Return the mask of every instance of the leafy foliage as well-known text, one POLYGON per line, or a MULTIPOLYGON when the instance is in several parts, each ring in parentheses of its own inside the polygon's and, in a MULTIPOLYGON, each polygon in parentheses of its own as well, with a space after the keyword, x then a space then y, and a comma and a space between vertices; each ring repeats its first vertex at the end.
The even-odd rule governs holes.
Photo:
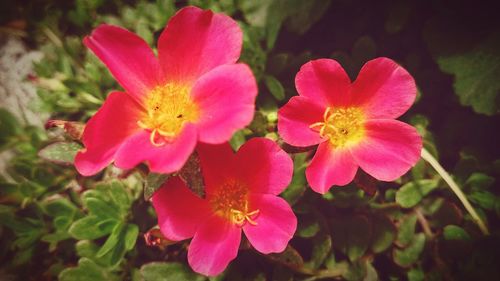
MULTIPOLYGON (((410 1, 366 3, 361 1, 235 0, 211 1, 189 0, 190 4, 226 13, 238 21, 244 33, 243 61, 250 65, 259 83, 257 110, 252 124, 234 134, 230 142, 235 150, 251 137, 263 136, 276 140, 292 157, 295 166, 292 182, 281 195, 291 204, 299 220, 297 232, 285 251, 279 254, 261 255, 243 241, 238 257, 223 274, 209 280, 403 280, 498 280, 500 193, 495 187, 500 170, 497 129, 499 83, 498 31, 483 21, 462 23, 460 3, 450 8, 446 1, 438 1, 432 5, 410 1), (412 123, 423 137, 425 148, 447 168, 484 220, 488 222, 492 235, 484 238, 458 201, 428 164, 421 161, 408 173, 394 183, 376 182, 364 174, 359 174, 354 182, 345 187, 334 188, 323 196, 314 193, 307 185, 305 170, 312 153, 283 144, 276 132, 278 108, 295 94, 294 75, 303 63, 313 58, 330 56, 340 61, 353 80, 365 61, 378 56, 392 56, 413 74, 420 89, 417 105, 403 119, 412 123), (478 115, 462 105, 471 106, 475 112, 492 116, 478 115)), ((0 172, 0 274, 14 280, 204 280, 208 279, 192 272, 186 261, 186 242, 164 241, 160 234, 153 236, 155 244, 143 239, 156 224, 156 217, 148 201, 169 175, 147 173, 145 166, 127 172, 110 167, 100 174, 89 178, 80 177, 70 164, 81 145, 78 139, 81 129, 77 123, 72 124, 76 130, 52 128, 47 131, 24 124, 5 108, 0 108, 0 149, 11 155, 0 172)), ((37 64, 33 81, 41 101, 36 110, 50 112, 53 118, 84 122, 95 113, 109 92, 120 88, 104 66, 80 42, 99 23, 117 24, 136 32, 153 47, 165 23, 185 3, 168 0, 150 1, 73 1, 43 0, 21 9, 18 2, 7 5, 12 11, 5 19, 26 21, 29 45, 44 52, 44 59, 37 64)), ((194 155, 179 174, 200 197, 205 187, 194 155)), ((488 11, 475 8, 472 19, 476 19, 488 11)))
POLYGON ((500 90, 500 83, 493 77, 497 77, 500 73, 500 39, 498 27, 488 27, 484 28, 481 24, 486 24, 483 19, 474 22, 475 18, 468 19, 466 23, 460 21, 457 14, 457 18, 437 18, 430 20, 424 34, 426 38, 431 51, 442 71, 454 75, 454 81, 453 85, 455 92, 458 96, 461 104, 471 106, 476 112, 489 115, 493 115, 499 112, 500 105, 498 97, 500 90), (465 32, 449 32, 449 26, 457 25, 464 28, 465 32), (468 24, 470 20, 472 28, 481 25, 482 32, 478 33, 471 31, 471 27, 465 27, 464 24, 468 24))

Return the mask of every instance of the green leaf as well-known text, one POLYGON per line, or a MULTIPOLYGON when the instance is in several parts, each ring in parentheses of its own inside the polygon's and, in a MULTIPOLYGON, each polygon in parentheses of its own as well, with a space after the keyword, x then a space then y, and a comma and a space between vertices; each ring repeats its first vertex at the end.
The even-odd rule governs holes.
POLYGON ((146 177, 144 189, 144 196, 145 200, 149 200, 153 195, 155 191, 159 189, 163 184, 172 175, 168 174, 149 173, 147 177, 146 177))
POLYGON ((72 218, 77 211, 77 207, 71 202, 68 199, 64 198, 56 198, 58 199, 49 200, 44 202, 43 205, 44 212, 48 215, 52 217, 59 217, 61 216, 68 217, 72 218))
POLYGON ((93 215, 104 219, 105 218, 120 220, 121 219, 121 215, 118 209, 106 202, 100 199, 92 197, 84 197, 83 200, 84 204, 88 209, 91 215, 93 215))
POLYGON ((112 181, 107 189, 108 192, 112 201, 121 209, 127 213, 128 212, 132 202, 131 201, 127 192, 125 186, 122 182, 118 181, 112 181))
POLYGON ((266 37, 267 50, 271 50, 274 46, 275 41, 278 33, 284 20, 287 21, 286 27, 291 31, 295 33, 302 34, 306 32, 311 26, 323 16, 330 4, 329 0, 304 1, 296 0, 255 0, 253 1, 237 1, 238 5, 248 23, 253 27, 264 28, 266 37))
POLYGON ((298 221, 298 223, 296 235, 303 238, 309 238, 313 237, 318 233, 320 229, 320 225, 317 219, 313 216, 301 216, 298 221))
POLYGON ((305 169, 307 165, 306 160, 308 155, 307 151, 303 153, 298 153, 293 156, 294 166, 294 170, 292 180, 288 187, 284 191, 281 195, 290 205, 294 205, 302 196, 305 191, 307 185, 307 181, 305 175, 305 169))
MULTIPOLYGON (((254 26, 265 27, 267 23, 270 18, 269 14, 276 11, 270 8, 274 5, 279 1, 267 0, 257 0, 255 1, 238 1, 239 8, 242 12, 247 22, 254 26)), ((283 12, 282 11, 277 12, 283 12)))
POLYGON ((112 232, 113 228, 119 222, 113 219, 103 219, 103 218, 91 215, 78 220, 74 222, 71 226, 68 231, 70 235, 76 239, 81 240, 87 239, 90 240, 96 239, 112 232))
POLYGON ((78 263, 78 267, 68 268, 64 269, 59 275, 59 280, 64 281, 109 281, 118 280, 117 276, 113 275, 105 269, 99 266, 91 260, 86 258, 81 258, 78 263))
POLYGON ((265 76, 264 77, 264 81, 270 93, 279 101, 283 100, 285 97, 285 92, 283 87, 280 81, 278 81, 275 77, 267 75, 265 76))
POLYGON ((122 232, 116 244, 112 249, 112 250, 108 252, 103 256, 100 258, 98 257, 103 265, 105 265, 111 268, 115 268, 119 265, 123 258, 126 253, 126 251, 123 238, 123 232, 122 232))
POLYGON ((285 70, 289 62, 289 60, 291 56, 289 53, 279 53, 274 55, 273 55, 269 58, 267 68, 267 72, 270 73, 275 74, 279 74, 285 70))
POLYGON ((411 268, 407 273, 407 275, 408 281, 421 281, 425 280, 425 273, 419 268, 411 268))
POLYGON ((268 131, 268 125, 269 127, 268 121, 266 117, 262 111, 256 111, 253 118, 252 122, 248 125, 248 129, 249 129, 255 134, 260 135, 264 135, 269 132, 268 131))
POLYGON ((411 265, 417 261, 420 255, 424 248, 426 239, 424 233, 419 233, 414 235, 413 239, 407 247, 403 249, 395 249, 393 253, 394 261, 397 264, 403 267, 407 267, 411 265))
POLYGON ((488 210, 492 210, 495 206, 495 205, 498 199, 499 200, 497 196, 496 196, 492 193, 488 191, 476 191, 469 194, 468 197, 473 203, 475 203, 481 207, 488 210))
POLYGON ((8 142, 9 138, 13 137, 21 132, 21 127, 16 117, 11 113, 7 110, 3 108, 0 108, 0 148, 1 148, 8 142))
POLYGON ((380 253, 384 251, 390 247, 396 236, 396 229, 393 223, 388 217, 384 216, 374 216, 372 219, 373 234, 371 248, 374 253, 380 253))
POLYGON ((235 132, 229 141, 230 144, 233 149, 233 150, 237 151, 245 142, 246 141, 245 134, 243 130, 239 130, 235 132))
POLYGON ((136 243, 137 238, 139 233, 139 228, 137 225, 133 224, 128 224, 126 229, 125 231, 124 242, 125 248, 128 252, 129 251, 133 249, 136 243))
POLYGON ((471 238, 469 234, 462 228, 458 226, 454 225, 448 225, 444 227, 443 232, 443 236, 445 240, 471 240, 471 238))
POLYGON ((34 249, 36 248, 32 247, 28 247, 30 248, 18 250, 15 254, 15 255, 12 261, 12 265, 17 266, 22 265, 27 263, 33 259, 34 249))
POLYGON ((65 230, 70 226, 73 221, 74 220, 70 217, 62 216, 58 216, 60 217, 56 217, 53 221, 55 228, 59 230, 65 230))
POLYGON ((333 201, 338 208, 346 208, 346 209, 354 207, 354 206, 359 207, 363 206, 367 204, 370 198, 364 190, 360 189, 355 183, 353 183, 341 188, 334 188, 329 191, 333 197, 333 201))
POLYGON ((84 192, 81 197, 81 200, 84 201, 89 198, 94 198, 105 202, 109 202, 110 198, 109 197, 106 193, 105 191, 107 188, 108 184, 104 182, 98 182, 94 187, 94 189, 90 189, 84 192))
POLYGON ((245 24, 242 24, 241 27, 243 30, 243 51, 240 59, 245 62, 249 64, 258 82, 261 79, 265 69, 267 57, 267 55, 260 43, 263 35, 263 29, 249 26, 245 24))
POLYGON ((171 0, 159 0, 157 1, 156 2, 156 9, 152 9, 155 13, 155 20, 153 21, 154 29, 158 30, 164 27, 169 19, 176 13, 175 1, 171 0))
POLYGON ((81 240, 77 242, 75 246, 76 252, 79 257, 83 257, 94 260, 98 251, 99 251, 99 247, 96 244, 89 240, 81 240))
POLYGON ((286 249, 283 252, 275 254, 269 254, 268 257, 273 260, 281 264, 294 268, 300 268, 304 265, 304 261, 302 257, 299 252, 290 245, 287 245, 286 249))
POLYGON ((386 201, 391 202, 395 201, 395 196, 397 191, 393 189, 389 189, 384 193, 384 197, 386 201))
POLYGON ((351 232, 348 238, 347 255, 351 261, 357 260, 359 258, 363 256, 369 244, 371 232, 370 231, 370 225, 368 224, 368 220, 364 217, 355 217, 351 225, 350 223, 351 228, 351 232))
POLYGON ((376 270, 373 266, 369 261, 365 261, 366 271, 366 273, 363 279, 363 281, 379 281, 379 279, 378 274, 376 270))
MULTIPOLYGON (((109 212, 108 216, 122 219, 128 215, 132 201, 130 192, 132 188, 127 185, 134 185, 133 180, 132 183, 124 181, 112 180, 110 181, 106 181, 100 182, 95 185, 94 189, 88 190, 84 193, 82 199, 84 202, 90 198, 103 202, 104 202, 115 210, 113 212, 106 211, 106 207, 98 206, 103 203, 97 203, 97 206, 93 206, 101 210, 98 212, 109 212)), ((129 179, 133 179, 131 176, 129 179)))
POLYGON ((396 242, 398 245, 403 247, 407 245, 413 239, 415 232, 415 228, 417 220, 417 216, 413 214, 412 214, 404 218, 403 219, 400 224, 396 242))
POLYGON ((432 191, 438 187, 439 180, 435 179, 425 179, 411 182, 410 182, 402 186, 396 193, 396 202, 404 208, 410 208, 418 204, 422 199, 424 197, 432 191))
POLYGON ((339 217, 332 220, 331 225, 331 230, 334 247, 338 249, 347 255, 351 261, 355 261, 364 255, 369 245, 372 233, 371 232, 371 227, 368 220, 365 216, 356 215, 351 217, 339 217))
MULTIPOLYGON (((411 172, 412 176, 414 180, 420 180, 424 179, 427 166, 425 160, 421 159, 412 167, 411 172)), ((422 135, 421 132, 420 134, 422 135)))
POLYGON ((29 180, 24 180, 19 186, 19 190, 20 188, 21 193, 27 197, 37 197, 41 195, 45 192, 47 188, 36 182, 29 180))
MULTIPOLYGON (((462 222, 463 216, 461 209, 455 204, 445 200, 441 203, 439 207, 434 214, 430 218, 429 223, 431 227, 438 228, 442 228, 448 225, 452 224, 457 225, 462 222)), ((480 209, 476 210, 480 212, 480 209)))
POLYGON ((16 234, 17 238, 12 244, 12 246, 22 249, 26 249, 35 243, 42 235, 43 230, 42 225, 38 222, 25 218, 17 223, 13 226, 9 226, 16 234))
POLYGON ((38 154, 41 158, 47 161, 58 164, 63 165, 72 165, 75 157, 78 151, 82 149, 81 145, 75 142, 57 142, 49 145, 40 150, 38 154))
POLYGON ((123 233, 122 231, 116 244, 111 250, 107 252, 104 256, 98 257, 97 254, 102 247, 99 246, 95 243, 89 240, 81 240, 76 243, 76 251, 79 257, 84 257, 90 259, 99 265, 109 269, 114 268, 119 264, 126 252, 124 245, 124 240, 123 233))
POLYGON ((8 211, 8 208, 2 208, 4 213, 1 214, 1 219, 0 224, 6 226, 17 234, 20 234, 34 231, 42 227, 44 225, 39 221, 28 218, 18 219, 20 218, 15 217, 12 209, 12 213, 8 211))
MULTIPOLYGON (((461 32, 463 28, 454 28, 457 26, 464 26, 464 21, 458 22, 450 17, 439 18, 429 21, 424 31, 424 36, 434 57, 440 68, 444 72, 454 75, 454 81, 453 85, 455 92, 458 96, 461 104, 467 106, 471 106, 475 112, 489 115, 493 115, 498 113, 500 109, 500 105, 498 97, 500 92, 500 80, 496 78, 500 77, 500 36, 498 36, 498 27, 491 27, 480 32, 461 32)), ((469 24, 473 26, 474 22, 469 24)), ((473 27, 467 26, 468 29, 473 27)))
POLYGON ((285 0, 285 7, 290 10, 286 21, 286 25, 287 29, 295 33, 299 34, 303 34, 310 29, 313 24, 320 20, 329 7, 332 2, 329 0, 317 0, 313 1, 291 0, 285 0))
POLYGON ((153 34, 148 25, 143 21, 137 21, 135 25, 135 28, 138 36, 142 38, 150 45, 153 43, 153 34))
POLYGON ((117 223, 114 228, 110 235, 108 237, 106 241, 97 253, 96 257, 102 257, 114 248, 121 238, 124 227, 123 223, 117 223))
POLYGON ((327 257, 331 250, 332 245, 332 241, 331 236, 325 233, 320 233, 312 239, 313 245, 311 260, 307 264, 309 268, 316 269, 320 267, 323 263, 327 257))
POLYGON ((441 69, 446 72, 455 75, 455 81, 453 85, 456 93, 459 97, 460 101, 463 105, 471 105, 476 112, 491 115, 495 114, 499 112, 499 107, 498 96, 500 92, 500 82, 497 78, 500 74, 500 58, 499 54, 500 44, 499 36, 493 35, 470 51, 460 56, 445 57, 438 59, 438 63, 441 69))
POLYGON ((206 278, 191 271, 189 267, 184 264, 172 262, 173 263, 159 262, 152 262, 142 266, 140 271, 142 278, 146 281, 171 281, 186 280, 201 281, 206 279, 206 278))
POLYGON ((437 212, 438 212, 440 208, 441 208, 445 201, 443 198, 439 197, 434 197, 436 198, 429 198, 430 200, 422 202, 421 206, 422 208, 423 214, 430 216, 432 216, 437 212))
POLYGON ((358 281, 363 280, 363 278, 367 275, 367 271, 366 262, 361 260, 359 260, 350 264, 347 270, 343 273, 342 277, 349 281, 358 281))
POLYGON ((476 171, 478 170, 480 164, 476 156, 472 154, 462 151, 460 153, 460 158, 454 169, 453 174, 459 181, 460 182, 466 182, 469 177, 476 171))
POLYGON ((278 35, 282 25, 282 20, 280 17, 276 16, 270 19, 266 27, 266 49, 269 51, 273 49, 275 45, 278 35))
POLYGON ((474 172, 476 173, 472 173, 466 181, 464 186, 468 186, 472 188, 472 190, 483 190, 487 189, 492 186, 495 181, 495 178, 482 173, 480 173, 474 172))
POLYGON ((52 233, 43 235, 40 239, 40 240, 45 242, 50 243, 50 251, 53 251, 57 245, 58 242, 64 240, 68 239, 70 238, 69 234, 61 232, 55 232, 57 233, 52 233))
POLYGON ((430 123, 429 118, 424 115, 419 114, 415 114, 417 115, 412 116, 410 120, 410 124, 411 124, 416 128, 420 135, 424 136, 425 137, 429 132, 427 131, 429 124, 430 123))

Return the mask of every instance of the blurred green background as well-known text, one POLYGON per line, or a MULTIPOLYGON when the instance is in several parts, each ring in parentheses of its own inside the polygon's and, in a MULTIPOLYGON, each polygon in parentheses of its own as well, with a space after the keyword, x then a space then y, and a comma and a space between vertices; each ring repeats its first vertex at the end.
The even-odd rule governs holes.
POLYGON ((244 33, 244 47, 241 60, 250 65, 259 83, 257 111, 252 125, 232 136, 231 144, 236 148, 249 138, 262 135, 282 143, 276 132, 277 109, 295 95, 294 77, 302 64, 314 58, 329 57, 340 61, 353 81, 364 62, 383 55, 396 60, 415 77, 419 90, 417 102, 401 119, 416 126, 424 138, 424 145, 453 176, 490 228, 491 236, 483 236, 454 195, 430 166, 421 161, 406 175, 394 183, 380 183, 361 173, 348 187, 334 188, 324 196, 312 192, 305 181, 304 168, 311 155, 283 145, 292 155, 295 167, 293 181, 282 195, 293 207, 299 220, 297 233, 284 253, 266 256, 259 254, 243 241, 238 257, 223 274, 209 280, 500 280, 499 199, 500 145, 500 20, 496 2, 448 1, 249 0, 195 1, 51 0, 25 1, 3 0, 0 14, 0 280, 206 280, 191 271, 186 262, 186 242, 173 243, 159 239, 160 246, 149 246, 143 237, 157 222, 147 197, 158 181, 142 167, 129 172, 111 167, 93 178, 80 177, 71 165, 75 152, 82 147, 72 133, 59 128, 43 129, 48 118, 84 122, 95 113, 111 90, 120 88, 100 61, 82 45, 82 39, 101 23, 120 25, 140 35, 153 47, 169 18, 181 7, 191 5, 226 13, 238 21, 244 33))

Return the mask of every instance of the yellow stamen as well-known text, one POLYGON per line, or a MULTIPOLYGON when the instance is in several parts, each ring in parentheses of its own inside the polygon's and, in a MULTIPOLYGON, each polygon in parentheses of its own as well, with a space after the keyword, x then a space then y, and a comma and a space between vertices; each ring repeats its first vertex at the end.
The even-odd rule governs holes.
POLYGON ((323 115, 323 122, 315 122, 308 127, 319 133, 320 137, 328 139, 333 146, 337 147, 343 147, 357 143, 364 137, 364 116, 362 112, 359 108, 352 107, 344 108, 337 108, 327 107, 323 115))
POLYGON ((146 111, 142 118, 137 122, 138 126, 151 132, 150 141, 155 146, 161 146, 173 140, 180 132, 186 123, 198 121, 199 111, 197 106, 192 100, 190 96, 191 88, 187 85, 174 83, 170 83, 165 85, 156 87, 150 91, 145 100, 144 105, 146 111), (157 139, 161 139, 160 143, 157 139))
POLYGON ((258 215, 260 211, 259 209, 253 210, 255 211, 248 212, 248 201, 246 201, 244 206, 244 210, 243 211, 234 209, 230 209, 232 222, 239 226, 243 226, 245 222, 247 222, 252 225, 257 225, 257 222, 252 218, 258 215))
POLYGON ((215 213, 228 220, 241 228, 247 222, 251 225, 257 225, 256 218, 259 214, 259 209, 249 211, 248 190, 246 186, 232 179, 230 179, 213 193, 208 195, 213 209, 215 213))
POLYGON ((165 143, 165 141, 160 142, 156 142, 157 133, 158 131, 157 129, 153 129, 150 135, 150 141, 154 146, 159 147, 164 145, 165 143))

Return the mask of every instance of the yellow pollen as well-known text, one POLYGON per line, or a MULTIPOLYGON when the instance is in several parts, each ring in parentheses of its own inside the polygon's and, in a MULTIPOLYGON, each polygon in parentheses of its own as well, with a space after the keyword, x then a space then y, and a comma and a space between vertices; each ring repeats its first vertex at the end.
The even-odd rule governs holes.
POLYGON ((232 222, 239 226, 243 226, 243 225, 246 221, 250 224, 255 226, 258 223, 251 218, 259 214, 260 210, 259 209, 253 210, 255 211, 248 212, 248 202, 245 202, 244 209, 243 211, 238 210, 234 209, 231 209, 231 218, 232 222))
POLYGON ((252 225, 257 225, 256 218, 259 214, 259 209, 249 211, 248 191, 247 187, 232 179, 230 179, 213 193, 209 197, 210 202, 215 213, 229 220, 238 226, 242 227, 247 222, 252 225))
POLYGON ((327 138, 334 147, 343 147, 358 143, 363 137, 365 133, 364 128, 364 118, 363 113, 360 109, 355 107, 341 108, 337 108, 327 107, 324 113, 322 122, 317 122, 308 126, 313 130, 318 132, 322 138, 327 138))
POLYGON ((193 122, 197 120, 199 116, 199 111, 197 106, 192 100, 190 96, 190 87, 183 84, 169 83, 162 86, 158 86, 151 90, 147 96, 144 104, 146 111, 142 118, 136 123, 142 128, 151 131, 150 139, 151 143, 156 146, 161 146, 174 139, 181 131, 185 123, 189 122, 193 122))

